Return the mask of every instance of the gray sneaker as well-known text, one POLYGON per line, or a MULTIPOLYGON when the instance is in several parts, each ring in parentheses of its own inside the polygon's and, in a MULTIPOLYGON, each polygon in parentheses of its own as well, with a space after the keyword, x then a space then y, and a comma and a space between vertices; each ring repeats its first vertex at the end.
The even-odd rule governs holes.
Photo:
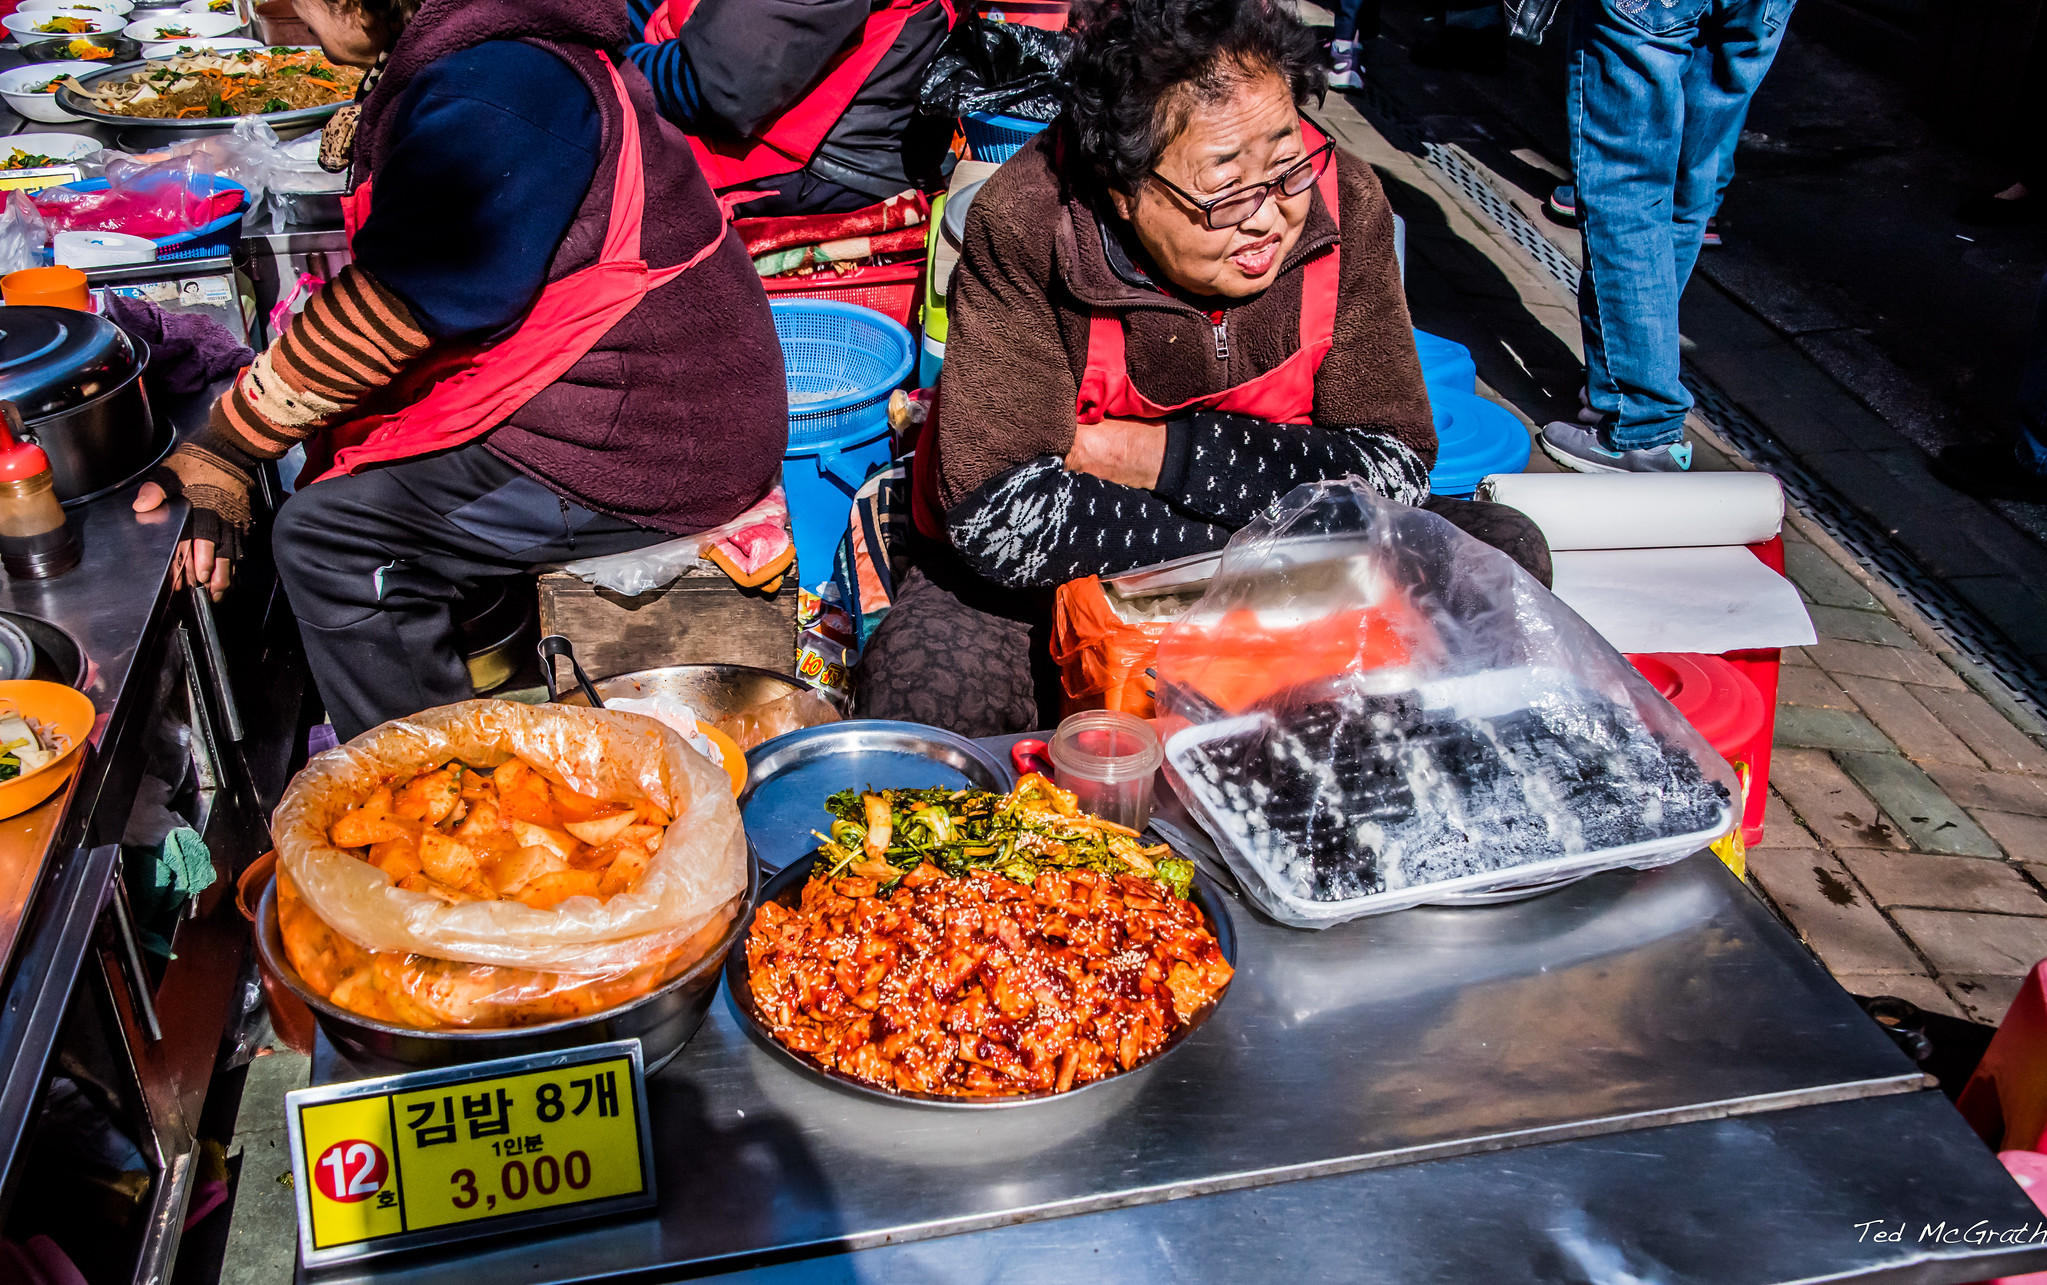
POLYGON ((1559 421, 1548 424, 1537 437, 1545 454, 1566 469, 1586 473, 1684 472, 1689 470, 1692 460, 1692 446, 1684 442, 1647 449, 1615 451, 1604 444, 1598 429, 1575 423, 1559 421))

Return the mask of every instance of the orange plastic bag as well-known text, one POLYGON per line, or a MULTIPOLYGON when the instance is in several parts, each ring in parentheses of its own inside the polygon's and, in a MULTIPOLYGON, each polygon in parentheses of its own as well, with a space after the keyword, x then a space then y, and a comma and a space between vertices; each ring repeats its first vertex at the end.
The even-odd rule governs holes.
POLYGON ((1123 711, 1141 718, 1152 718, 1155 708, 1155 681, 1146 671, 1155 668, 1158 642, 1172 622, 1166 619, 1127 622, 1110 602, 1098 576, 1090 576, 1061 585, 1056 592, 1051 652, 1061 671, 1061 683, 1067 698, 1066 712, 1100 708, 1123 711))
POLYGON ((1211 625, 1188 623, 1167 641, 1164 654, 1176 678, 1229 713, 1241 712, 1267 696, 1334 674, 1369 671, 1406 664, 1412 658, 1408 638, 1419 636, 1423 626, 1418 615, 1404 602, 1388 601, 1372 606, 1305 620, 1269 621, 1264 613, 1242 609, 1230 611, 1211 625))

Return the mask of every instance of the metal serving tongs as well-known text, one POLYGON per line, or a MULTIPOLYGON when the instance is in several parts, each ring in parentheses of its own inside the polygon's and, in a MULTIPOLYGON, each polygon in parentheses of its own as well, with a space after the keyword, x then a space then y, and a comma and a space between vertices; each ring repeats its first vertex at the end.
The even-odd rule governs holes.
POLYGON ((542 638, 536 648, 541 664, 550 702, 559 699, 554 660, 558 657, 567 658, 578 686, 592 708, 603 709, 605 705, 574 653, 573 644, 565 636, 555 634, 542 638))

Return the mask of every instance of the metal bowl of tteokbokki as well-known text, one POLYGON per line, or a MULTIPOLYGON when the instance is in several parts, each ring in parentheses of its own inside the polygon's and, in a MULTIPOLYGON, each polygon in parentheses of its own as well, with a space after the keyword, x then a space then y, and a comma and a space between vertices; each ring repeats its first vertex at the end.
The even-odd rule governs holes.
POLYGON ((340 1054, 363 1073, 429 1068, 637 1038, 649 1069, 663 1065, 695 1034, 717 990, 721 965, 740 937, 760 883, 758 858, 743 834, 727 778, 658 721, 628 713, 476 700, 390 722, 312 760, 289 786, 271 821, 280 859, 256 909, 257 947, 265 972, 303 1000, 340 1054))
POLYGON ((589 1015, 523 1027, 426 1029, 376 1020, 338 1006, 313 991, 293 967, 284 946, 279 917, 279 882, 273 878, 265 887, 257 911, 257 948, 263 965, 309 1006, 326 1037, 354 1068, 366 1074, 397 1073, 571 1048, 637 1037, 649 1074, 668 1063, 696 1032, 716 995, 725 958, 742 935, 760 884, 760 867, 749 844, 747 891, 730 905, 707 950, 681 974, 633 1001, 589 1015))

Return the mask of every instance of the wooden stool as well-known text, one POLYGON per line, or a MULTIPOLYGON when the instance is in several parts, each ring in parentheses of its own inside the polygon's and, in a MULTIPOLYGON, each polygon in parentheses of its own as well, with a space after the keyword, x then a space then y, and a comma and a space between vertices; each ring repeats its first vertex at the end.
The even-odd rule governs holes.
MULTIPOLYGON (((631 598, 556 570, 538 576, 539 617, 542 636, 559 633, 570 639, 583 666, 595 678, 680 664, 727 663, 751 665, 781 673, 794 674, 796 630, 796 589, 787 583, 773 596, 738 587, 721 572, 706 569, 688 573, 661 588, 631 598)), ((565 685, 574 681, 562 665, 556 677, 565 685)))

